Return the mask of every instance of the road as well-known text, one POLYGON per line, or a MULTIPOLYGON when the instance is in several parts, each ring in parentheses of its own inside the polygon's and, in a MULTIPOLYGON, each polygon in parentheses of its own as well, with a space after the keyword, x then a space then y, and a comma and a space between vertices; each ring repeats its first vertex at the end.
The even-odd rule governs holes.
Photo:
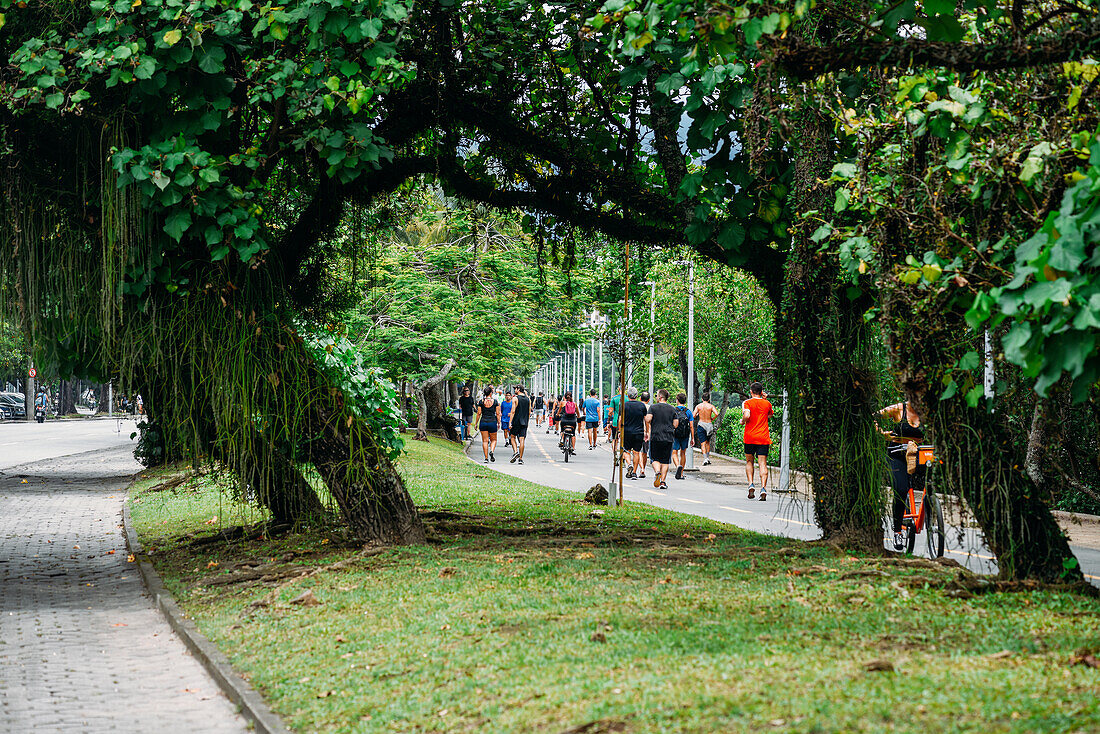
MULTIPOLYGON (((815 523, 812 503, 802 493, 782 494, 769 492, 767 502, 747 499, 747 482, 742 475, 726 471, 724 477, 711 473, 686 473, 684 480, 667 479, 668 490, 663 492, 654 487, 652 469, 647 467, 646 479, 625 480, 623 494, 625 501, 635 501, 717 520, 760 533, 806 540, 819 539, 820 532, 815 523)), ((612 457, 609 444, 604 443, 589 451, 586 437, 578 436, 576 454, 565 464, 556 435, 532 427, 529 432, 524 465, 508 463, 513 452, 499 443, 495 461, 489 468, 543 485, 583 493, 597 483, 607 487, 611 479, 612 457)), ((949 527, 947 534, 947 554, 978 573, 996 573, 996 562, 974 528, 949 527)), ((1085 574, 1095 584, 1100 582, 1100 547, 1070 544, 1085 574)), ((475 439, 466 450, 472 461, 483 463, 480 439, 475 439)), ((777 484, 779 471, 772 467, 769 484, 777 484)), ((923 534, 917 538, 916 554, 921 552, 924 539, 923 534)), ((1070 537, 1074 537, 1074 529, 1069 527, 1070 537)))
POLYGON ((107 449, 123 445, 132 445, 131 434, 136 430, 134 421, 127 417, 123 419, 109 419, 50 421, 40 424, 33 421, 9 421, 0 423, 0 471, 22 464, 52 459, 73 454, 107 449))

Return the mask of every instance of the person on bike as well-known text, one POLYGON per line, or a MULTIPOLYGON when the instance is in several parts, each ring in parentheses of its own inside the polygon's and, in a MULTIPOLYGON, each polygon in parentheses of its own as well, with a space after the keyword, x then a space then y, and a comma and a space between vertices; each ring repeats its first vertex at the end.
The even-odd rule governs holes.
POLYGON ((46 389, 43 387, 39 389, 34 402, 36 421, 38 411, 41 410, 43 417, 43 419, 48 411, 49 403, 49 397, 46 389))
POLYGON ((497 440, 497 433, 501 418, 500 404, 494 397, 493 389, 490 385, 483 389, 483 396, 477 405, 477 423, 482 439, 484 458, 485 463, 496 462, 494 453, 497 440))
POLYGON ((569 440, 568 451, 575 453, 576 432, 579 413, 579 407, 573 400, 571 391, 565 393, 564 399, 560 405, 560 423, 562 430, 562 446, 565 447, 565 441, 569 440), (567 435, 567 431, 571 428, 571 435, 567 435))
POLYGON ((905 539, 901 531, 903 515, 908 507, 909 490, 923 491, 925 486, 925 466, 917 462, 916 449, 924 437, 922 418, 906 400, 883 409, 878 413, 896 422, 890 431, 881 431, 887 438, 887 454, 894 492, 892 514, 893 541, 895 550, 902 551, 905 546, 905 539))

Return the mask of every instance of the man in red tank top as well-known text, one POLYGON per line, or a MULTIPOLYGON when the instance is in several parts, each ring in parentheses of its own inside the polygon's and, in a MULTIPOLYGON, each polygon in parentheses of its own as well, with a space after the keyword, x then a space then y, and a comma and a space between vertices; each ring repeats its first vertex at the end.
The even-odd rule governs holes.
POLYGON ((741 421, 744 426, 744 449, 746 457, 746 473, 749 484, 748 498, 753 499, 755 494, 754 471, 754 460, 759 463, 761 486, 759 501, 766 501, 766 488, 768 477, 767 457, 771 446, 769 427, 769 419, 774 412, 771 403, 767 400, 761 382, 754 382, 750 387, 751 397, 742 404, 743 415, 741 421))

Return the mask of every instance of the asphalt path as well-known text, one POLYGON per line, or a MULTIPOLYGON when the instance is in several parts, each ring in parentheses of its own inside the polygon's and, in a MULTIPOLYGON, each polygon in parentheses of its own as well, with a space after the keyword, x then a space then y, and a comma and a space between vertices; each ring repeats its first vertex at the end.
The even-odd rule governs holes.
POLYGON ((45 461, 73 454, 109 449, 124 445, 134 446, 134 442, 130 437, 135 430, 135 422, 128 416, 114 419, 48 420, 41 424, 34 421, 7 421, 0 424, 0 470, 32 462, 45 461))
MULTIPOLYGON (((721 482, 712 481, 698 473, 687 472, 683 480, 677 480, 669 473, 666 492, 654 487, 652 468, 647 466, 645 479, 624 480, 622 496, 626 502, 635 501, 712 519, 764 534, 807 540, 819 539, 821 534, 814 521, 813 504, 802 494, 769 492, 767 502, 747 499, 747 483, 742 476, 727 477, 721 482)), ((586 436, 577 435, 577 451, 566 464, 555 433, 546 433, 545 425, 537 430, 533 425, 529 430, 523 465, 509 462, 513 451, 503 445, 503 434, 498 434, 498 450, 488 468, 546 486, 583 493, 598 483, 608 487, 612 477, 612 456, 609 444, 602 439, 597 448, 590 450, 586 436)), ((976 529, 947 526, 945 554, 978 573, 996 573, 996 563, 976 529)), ((1100 548, 1070 544, 1085 574, 1095 584, 1100 584, 1100 548)), ((472 461, 483 463, 481 439, 475 436, 466 452, 472 461)), ((923 554, 925 539, 923 532, 917 539, 915 554, 923 554)), ((770 483, 778 482, 778 469, 771 466, 770 483)))

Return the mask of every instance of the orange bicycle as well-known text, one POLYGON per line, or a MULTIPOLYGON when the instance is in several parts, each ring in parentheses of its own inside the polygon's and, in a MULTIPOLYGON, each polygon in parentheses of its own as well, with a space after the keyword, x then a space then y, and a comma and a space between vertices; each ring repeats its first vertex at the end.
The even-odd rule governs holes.
MULTIPOLYGON (((923 531, 926 539, 926 549, 929 558, 935 559, 943 556, 945 548, 945 526, 942 505, 935 493, 927 476, 922 490, 916 490, 910 485, 908 492, 908 507, 902 518, 902 532, 905 537, 906 552, 912 554, 916 545, 916 536, 923 531)), ((918 446, 917 460, 919 465, 924 467, 926 474, 934 460, 933 447, 929 445, 918 446)), ((901 445, 889 449, 890 453, 905 452, 907 447, 901 445)))

